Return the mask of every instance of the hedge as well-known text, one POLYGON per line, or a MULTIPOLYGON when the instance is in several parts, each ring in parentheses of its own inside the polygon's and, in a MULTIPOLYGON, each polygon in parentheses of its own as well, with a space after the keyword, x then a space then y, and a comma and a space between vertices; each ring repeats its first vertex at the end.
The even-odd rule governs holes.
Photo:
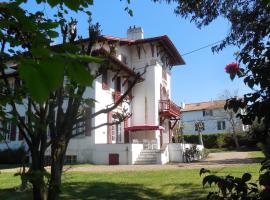
MULTIPOLYGON (((24 148, 20 148, 16 149, 10 149, 0 150, 0 164, 22 164, 23 160, 25 157, 26 152, 25 152, 24 148)), ((24 161, 27 162, 27 159, 24 161)))
MULTIPOLYGON (((204 134, 203 137, 204 146, 207 148, 234 148, 235 146, 234 140, 232 134, 227 133, 224 133, 220 134, 204 134)), ((237 134, 238 142, 239 140, 239 145, 242 147, 255 148, 257 145, 257 141, 253 139, 252 139, 246 134, 237 134)), ((198 134, 193 134, 191 135, 184 135, 184 139, 186 143, 197 144, 198 144, 198 134)))

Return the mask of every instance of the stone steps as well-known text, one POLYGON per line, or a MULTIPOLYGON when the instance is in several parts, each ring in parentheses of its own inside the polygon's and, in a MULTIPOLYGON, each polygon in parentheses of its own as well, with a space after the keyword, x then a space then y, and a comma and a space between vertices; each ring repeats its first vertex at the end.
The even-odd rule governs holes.
POLYGON ((135 165, 138 165, 157 164, 157 150, 149 150, 145 149, 144 151, 143 149, 135 162, 135 165))

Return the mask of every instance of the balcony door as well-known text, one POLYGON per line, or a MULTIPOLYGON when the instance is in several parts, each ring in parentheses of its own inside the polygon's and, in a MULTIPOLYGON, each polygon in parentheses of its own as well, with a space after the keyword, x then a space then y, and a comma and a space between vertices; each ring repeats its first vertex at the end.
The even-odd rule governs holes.
POLYGON ((168 92, 167 92, 165 87, 161 86, 160 93, 160 99, 163 100, 168 100, 169 99, 168 96, 169 98, 168 92))

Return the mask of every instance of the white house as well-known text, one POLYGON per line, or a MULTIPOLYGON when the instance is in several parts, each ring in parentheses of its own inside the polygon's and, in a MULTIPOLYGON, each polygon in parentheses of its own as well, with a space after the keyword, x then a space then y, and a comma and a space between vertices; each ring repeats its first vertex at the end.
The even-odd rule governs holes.
POLYGON ((204 128, 203 133, 207 134, 224 133, 232 133, 232 124, 230 120, 233 120, 234 126, 236 132, 242 132, 247 130, 247 126, 243 125, 241 119, 237 118, 235 114, 230 111, 230 112, 224 110, 224 106, 226 102, 225 100, 216 100, 212 101, 204 102, 185 104, 183 107, 182 112, 183 134, 198 134, 195 125, 196 121, 202 121, 204 128))
MULTIPOLYGON (((92 88, 88 88, 85 95, 96 100, 95 104, 89 112, 94 113, 117 101, 127 89, 133 77, 138 72, 142 72, 146 70, 140 82, 136 84, 128 98, 114 110, 107 114, 102 114, 89 121, 79 125, 76 131, 80 132, 84 130, 85 134, 72 139, 67 149, 66 156, 67 162, 71 163, 78 162, 88 162, 96 164, 149 164, 166 163, 170 161, 182 161, 181 152, 186 148, 179 144, 172 144, 172 130, 177 122, 180 118, 180 107, 171 101, 171 69, 173 66, 186 64, 168 36, 162 36, 150 38, 144 38, 144 34, 142 28, 138 27, 130 27, 127 32, 127 38, 121 38, 109 36, 101 36, 95 45, 94 50, 96 54, 105 54, 109 55, 110 61, 115 70, 105 69, 102 71, 102 75, 95 80, 92 88), (132 115, 129 119, 120 124, 111 126, 102 126, 92 131, 86 128, 92 126, 98 126, 106 122, 113 122, 115 113, 124 110, 128 110, 132 115), (108 54, 113 49, 115 54, 108 54)), ((11 124, 10 133, 7 139, 10 145, 19 145, 21 141, 17 130, 13 129, 11 124)), ((78 42, 78 45, 82 45, 87 42, 87 39, 78 42)), ((46 155, 49 160, 49 148, 46 155)), ((97 66, 92 69, 95 70, 100 66, 97 66)), ((0 148, 4 146, 4 144, 0 144, 0 148)))

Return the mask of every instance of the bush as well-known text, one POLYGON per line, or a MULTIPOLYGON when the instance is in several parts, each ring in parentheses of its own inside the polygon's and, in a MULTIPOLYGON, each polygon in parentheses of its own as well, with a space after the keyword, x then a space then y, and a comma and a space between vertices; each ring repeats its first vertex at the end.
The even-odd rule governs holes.
MULTIPOLYGON (((0 164, 21 164, 23 163, 23 159, 25 159, 26 152, 25 151, 23 147, 16 149, 11 149, 1 150, 0 153, 0 164)), ((25 161, 26 163, 26 160, 25 161)))
MULTIPOLYGON (((203 140, 205 149, 206 148, 234 148, 235 146, 234 140, 232 134, 227 133, 223 133, 221 134, 207 134, 203 135, 203 140)), ((256 140, 251 138, 246 134, 237 134, 237 136, 240 146, 245 147, 251 148, 255 148, 257 143, 257 141, 256 140)), ((197 144, 198 144, 199 138, 198 139, 198 134, 193 134, 191 135, 184 135, 184 139, 186 143, 197 144)))

